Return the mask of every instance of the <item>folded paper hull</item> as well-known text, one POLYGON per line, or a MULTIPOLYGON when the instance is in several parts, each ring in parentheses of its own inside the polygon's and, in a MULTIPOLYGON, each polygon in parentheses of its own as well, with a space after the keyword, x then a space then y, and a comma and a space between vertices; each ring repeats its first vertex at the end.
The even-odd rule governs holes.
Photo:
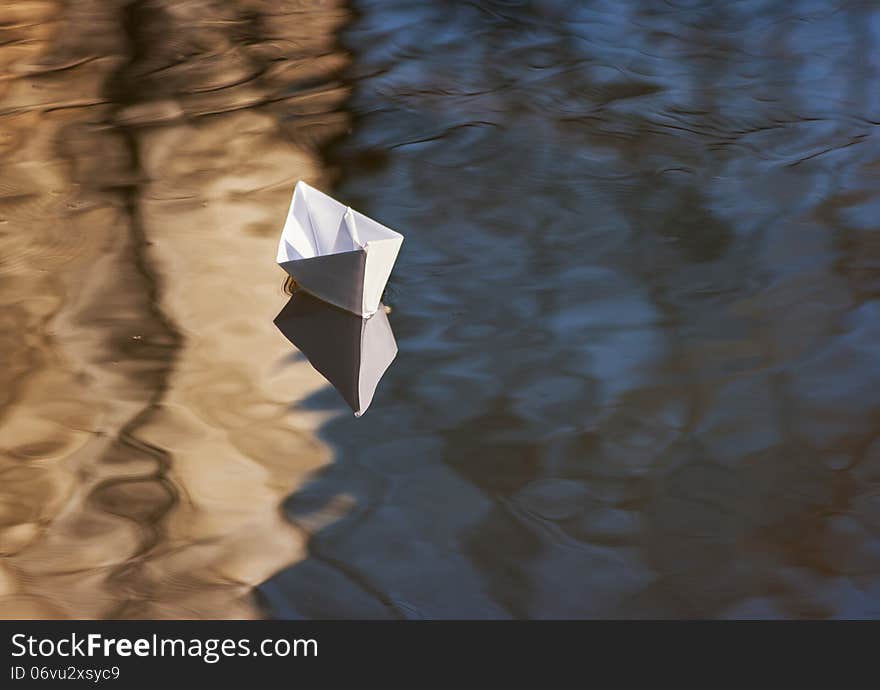
POLYGON ((372 317, 365 318, 322 301, 305 292, 297 291, 274 321, 279 330, 303 353, 310 362, 339 392, 357 416, 361 416, 370 405, 379 381, 397 355, 397 346, 384 309, 380 307, 372 317))
POLYGON ((280 266, 295 279, 299 287, 323 301, 363 317, 363 293, 366 259, 366 251, 358 250, 283 262, 280 266))
POLYGON ((403 241, 403 236, 300 181, 296 186, 278 248, 277 262, 305 290, 322 300, 363 317, 372 316, 379 308, 381 297, 403 241))

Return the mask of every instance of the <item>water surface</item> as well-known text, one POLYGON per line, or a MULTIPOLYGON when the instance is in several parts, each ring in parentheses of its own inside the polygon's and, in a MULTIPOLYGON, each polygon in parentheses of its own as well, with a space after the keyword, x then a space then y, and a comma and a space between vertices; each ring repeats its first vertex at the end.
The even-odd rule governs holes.
POLYGON ((880 10, 871 2, 368 2, 130 0, 33 1, 0 9, 0 456, 0 615, 46 617, 538 618, 561 617, 880 617, 880 10), (293 185, 300 177, 405 234, 406 240, 386 297, 400 351, 366 415, 358 420, 271 323, 285 302, 274 250, 293 185))
MULTIPOLYGON (((276 616, 378 615, 405 617, 880 616, 880 349, 880 133, 880 12, 871 3, 759 2, 720 2, 362 2, 341 37, 354 58, 346 73, 352 87, 353 131, 330 150, 328 160, 343 173, 336 194, 407 235, 391 287, 392 321, 401 351, 365 419, 338 417, 321 434, 336 450, 334 461, 286 503, 291 520, 307 522, 332 514, 310 540, 310 556, 263 587, 276 616)), ((309 404, 336 405, 324 392, 309 404)))

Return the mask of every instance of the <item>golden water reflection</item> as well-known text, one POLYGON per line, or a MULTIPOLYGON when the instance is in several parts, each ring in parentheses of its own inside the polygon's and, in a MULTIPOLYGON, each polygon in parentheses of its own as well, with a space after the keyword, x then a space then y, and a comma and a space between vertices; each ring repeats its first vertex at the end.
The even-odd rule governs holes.
POLYGON ((289 411, 290 400, 323 385, 306 363, 291 360, 289 346, 271 324, 282 304, 281 274, 272 263, 278 226, 297 178, 328 184, 316 148, 348 126, 340 105, 346 94, 336 77, 346 58, 335 46, 335 30, 347 18, 339 3, 144 0, 139 2, 7 2, 0 10, 0 360, 0 607, 2 617, 251 617, 260 615, 251 587, 303 556, 304 534, 283 519, 277 505, 329 456, 312 432, 328 413, 289 411))

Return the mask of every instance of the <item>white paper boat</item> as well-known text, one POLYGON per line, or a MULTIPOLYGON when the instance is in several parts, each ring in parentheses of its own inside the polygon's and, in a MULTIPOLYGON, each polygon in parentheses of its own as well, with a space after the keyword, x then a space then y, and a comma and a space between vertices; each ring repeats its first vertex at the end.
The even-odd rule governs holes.
POLYGON ((363 317, 374 315, 379 308, 381 298, 403 240, 403 236, 313 188, 300 180, 296 185, 287 218, 279 244, 277 262, 298 284, 300 288, 325 301, 363 317))
POLYGON ((303 353, 313 366, 336 388, 359 418, 370 405, 379 381, 397 355, 397 345, 384 309, 380 308, 372 317, 364 318, 331 305, 299 290, 292 297, 274 321, 279 330, 303 353))

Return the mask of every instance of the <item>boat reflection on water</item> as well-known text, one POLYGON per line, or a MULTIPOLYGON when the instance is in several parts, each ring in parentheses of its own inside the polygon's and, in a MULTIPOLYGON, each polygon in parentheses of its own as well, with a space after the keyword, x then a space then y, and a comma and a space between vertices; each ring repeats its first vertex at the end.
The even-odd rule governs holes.
POLYGON ((397 346, 383 304, 373 316, 365 318, 329 304, 301 290, 296 292, 274 321, 279 330, 302 352, 314 367, 336 388, 358 417, 364 413, 372 401, 377 385, 397 354, 397 346))

